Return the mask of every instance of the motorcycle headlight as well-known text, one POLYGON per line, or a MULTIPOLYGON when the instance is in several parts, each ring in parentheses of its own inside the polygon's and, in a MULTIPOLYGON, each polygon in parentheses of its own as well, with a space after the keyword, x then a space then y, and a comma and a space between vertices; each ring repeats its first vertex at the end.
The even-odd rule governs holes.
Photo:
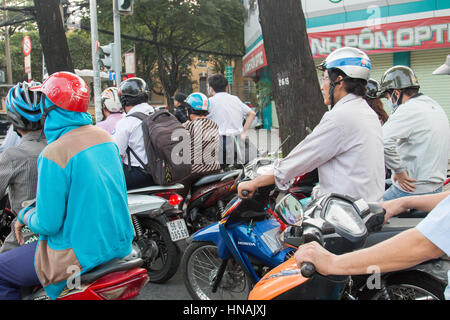
POLYGON ((358 213, 351 203, 342 200, 336 199, 331 199, 328 203, 324 216, 324 219, 330 223, 335 226, 336 229, 339 229, 353 236, 360 236, 366 234, 366 228, 363 222, 358 213))

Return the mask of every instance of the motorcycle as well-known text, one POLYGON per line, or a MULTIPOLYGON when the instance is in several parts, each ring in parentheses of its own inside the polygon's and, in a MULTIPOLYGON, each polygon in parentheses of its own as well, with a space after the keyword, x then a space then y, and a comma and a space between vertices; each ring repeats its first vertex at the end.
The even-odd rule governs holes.
MULTIPOLYGON (((146 269, 141 268, 143 261, 139 256, 137 251, 133 250, 131 254, 121 259, 115 259, 105 263, 80 276, 78 280, 78 285, 68 286, 56 300, 126 300, 131 299, 139 295, 142 289, 149 280, 146 269)), ((22 288, 22 300, 50 300, 41 286, 37 286, 32 288, 22 288)))
MULTIPOLYGON (((285 248, 276 236, 285 226, 281 220, 277 220, 268 204, 273 196, 272 192, 273 186, 260 189, 252 199, 244 200, 236 197, 229 202, 222 215, 221 220, 197 232, 187 239, 188 246, 185 251, 181 262, 185 285, 192 298, 197 300, 218 299, 246 299, 251 288, 269 270, 287 260, 293 252, 293 248, 285 248), (274 218, 268 220, 268 215, 274 218)), ((235 186, 243 179, 253 178, 269 169, 272 163, 271 159, 256 159, 244 167, 235 181, 235 186)))
MULTIPOLYGON (((57 300, 126 300, 131 299, 139 295, 141 290, 149 280, 147 270, 140 267, 144 264, 139 248, 133 243, 131 253, 125 257, 106 262, 81 275, 68 280, 66 289, 61 293, 57 300)), ((32 287, 21 288, 22 300, 48 300, 50 299, 41 285, 32 287)), ((35 199, 22 202, 24 207, 35 206, 35 199)))
POLYGON ((208 175, 202 177, 192 184, 190 192, 187 197, 183 209, 184 214, 183 217, 186 221, 191 234, 218 221, 223 213, 225 206, 234 196, 236 194, 235 179, 239 174, 241 170, 234 170, 226 172, 208 175))
POLYGON ((13 220, 15 217, 14 213, 12 212, 10 208, 9 199, 8 195, 5 195, 0 201, 0 247, 4 242, 6 238, 11 231, 11 224, 13 220))
POLYGON ((128 205, 135 231, 135 236, 134 243, 141 252, 141 255, 144 262, 143 266, 148 272, 150 278, 150 282, 157 283, 163 283, 169 280, 176 272, 180 263, 181 253, 179 242, 189 236, 189 234, 186 224, 179 206, 183 199, 175 192, 184 186, 180 184, 170 186, 154 186, 131 190, 128 190, 128 205))
MULTIPOLYGON (((267 273, 255 286, 249 296, 250 300, 302 299, 306 300, 315 299, 357 300, 370 299, 442 299, 446 282, 446 275, 450 265, 449 257, 442 257, 405 270, 380 274, 378 280, 373 279, 375 275, 341 276, 324 276, 315 272, 315 267, 310 263, 303 263, 299 269, 293 257, 267 273)), ((340 254, 371 246, 387 239, 407 229, 415 226, 420 219, 392 218, 389 224, 382 226, 384 218, 384 212, 380 205, 375 203, 367 203, 361 199, 357 200, 348 196, 336 194, 328 194, 315 199, 298 214, 290 222, 283 235, 284 243, 295 248, 302 244, 315 240, 332 253, 340 254)), ((295 211, 287 199, 282 199, 275 208, 276 213, 280 215, 295 211)))

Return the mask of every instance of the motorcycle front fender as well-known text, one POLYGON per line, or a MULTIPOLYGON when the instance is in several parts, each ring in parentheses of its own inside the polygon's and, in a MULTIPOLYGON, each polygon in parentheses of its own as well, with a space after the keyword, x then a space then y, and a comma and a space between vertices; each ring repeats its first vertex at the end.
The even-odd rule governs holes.
POLYGON ((218 250, 218 254, 221 259, 228 259, 231 257, 231 253, 228 249, 220 233, 219 226, 219 222, 213 224, 198 231, 189 237, 186 241, 188 245, 193 241, 202 242, 213 242, 217 246, 218 250))

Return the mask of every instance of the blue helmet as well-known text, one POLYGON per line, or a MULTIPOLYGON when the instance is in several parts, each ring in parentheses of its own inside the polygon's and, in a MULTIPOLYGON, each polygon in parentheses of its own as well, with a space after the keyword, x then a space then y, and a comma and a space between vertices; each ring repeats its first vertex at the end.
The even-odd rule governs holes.
POLYGON ((185 101, 192 109, 193 112, 197 111, 208 112, 209 110, 210 103, 208 97, 202 93, 198 92, 197 93, 193 93, 188 96, 185 101))
POLYGON ((38 86, 41 84, 37 82, 28 83, 24 81, 23 83, 19 83, 10 89, 6 97, 5 103, 7 112, 8 120, 14 125, 14 129, 29 130, 38 130, 42 128, 41 122, 40 121, 42 112, 41 109, 41 92, 34 92, 29 90, 30 87, 38 86))

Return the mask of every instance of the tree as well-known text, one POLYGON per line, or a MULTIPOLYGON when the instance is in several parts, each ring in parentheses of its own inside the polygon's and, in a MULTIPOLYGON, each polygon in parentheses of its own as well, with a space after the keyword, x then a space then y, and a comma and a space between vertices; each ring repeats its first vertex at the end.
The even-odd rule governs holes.
POLYGON ((43 50, 46 66, 49 74, 59 71, 65 71, 74 72, 71 56, 67 42, 63 20, 61 13, 59 0, 34 0, 36 19, 39 30, 40 40, 43 50))
POLYGON ((271 77, 272 88, 280 126, 280 137, 283 142, 288 135, 292 135, 283 147, 283 154, 287 155, 309 133, 307 128, 313 129, 318 123, 326 110, 323 101, 313 59, 310 49, 303 10, 299 0, 286 0, 280 1, 258 0, 260 21, 269 70, 271 77))
MULTIPOLYGON (((172 108, 172 102, 170 98, 190 74, 189 68, 192 64, 194 58, 204 51, 209 57, 208 50, 220 48, 225 53, 235 54, 232 50, 237 47, 237 41, 243 49, 243 35, 236 36, 236 31, 243 32, 243 7, 239 0, 198 0, 194 1, 182 0, 147 0, 134 2, 134 11, 133 15, 121 17, 122 49, 123 53, 136 44, 136 58, 137 74, 146 80, 155 93, 164 94, 169 103, 169 108, 172 108), (124 35, 136 38, 134 42, 125 39, 124 35), (159 91, 162 86, 163 92, 159 91)), ((112 12, 111 1, 100 0, 98 13, 100 29, 112 30, 112 12)))

